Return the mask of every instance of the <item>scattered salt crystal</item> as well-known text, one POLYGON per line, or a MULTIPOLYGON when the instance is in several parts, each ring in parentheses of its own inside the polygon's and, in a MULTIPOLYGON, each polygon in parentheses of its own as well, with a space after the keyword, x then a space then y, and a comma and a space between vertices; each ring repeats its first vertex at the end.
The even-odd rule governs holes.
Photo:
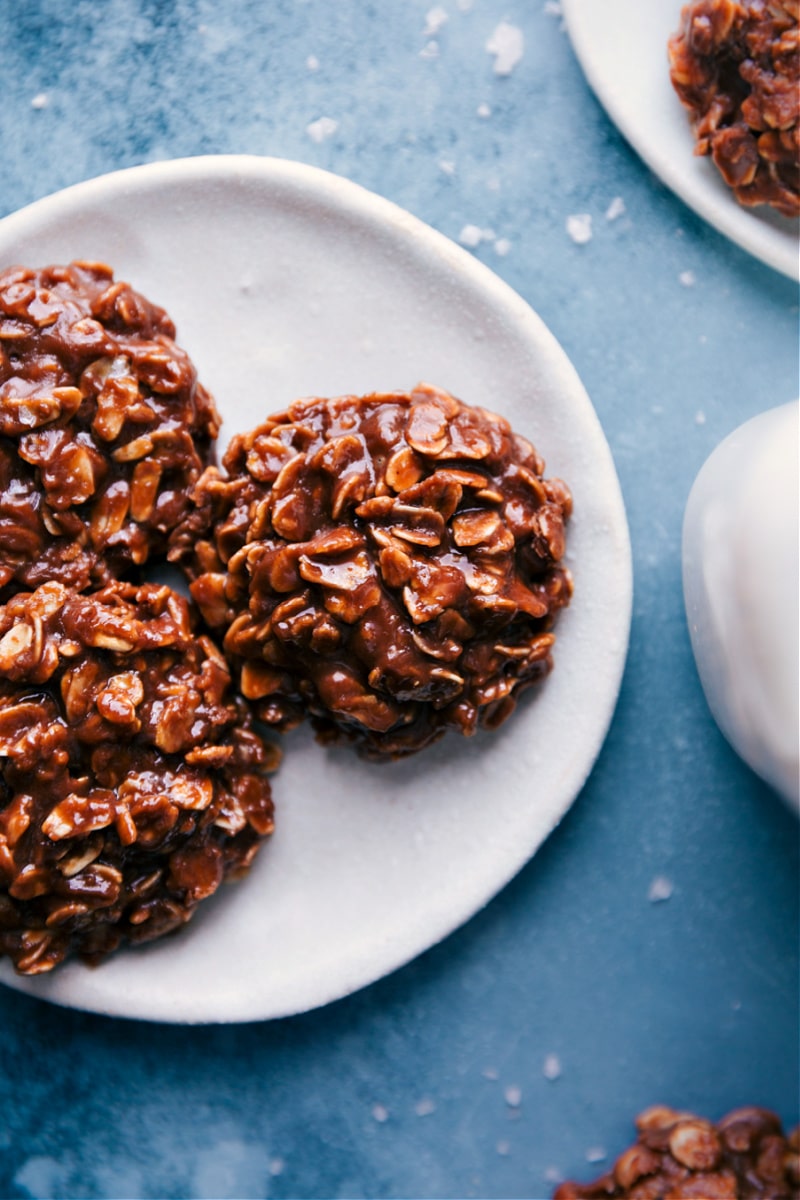
POLYGON ((44 92, 40 92, 31 99, 31 107, 37 110, 40 110, 44 108, 48 105, 49 101, 48 95, 44 92))
POLYGON ((607 1154, 604 1148, 600 1146, 594 1146, 587 1149, 585 1156, 587 1163, 595 1163, 600 1162, 606 1159, 607 1154))
POLYGON ((497 1141, 496 1148, 497 1154, 503 1156, 508 1156, 511 1148, 509 1140, 504 1139, 497 1141))
POLYGON ((604 215, 608 221, 614 221, 626 213, 626 207, 622 197, 616 196, 610 203, 604 215))
POLYGON ((448 22, 448 15, 446 11, 443 7, 437 5, 429 10, 426 16, 426 24, 423 32, 423 36, 428 37, 435 37, 442 28, 448 22))
POLYGON ((521 60, 524 53, 524 35, 519 28, 507 22, 501 22, 495 29, 486 44, 486 51, 495 57, 494 70, 495 74, 501 76, 509 76, 521 60))
POLYGON ((511 242, 506 238, 498 238, 494 244, 494 251, 501 257, 505 257, 510 252, 511 246, 511 242))
POLYGON ((372 1108, 372 1116, 375 1121, 379 1123, 385 1123, 389 1118, 389 1112, 387 1108, 380 1104, 375 1104, 372 1108))
POLYGON ((483 102, 477 107, 476 112, 477 116, 483 119, 488 119, 491 115, 491 108, 487 103, 483 102))
POLYGON ((276 1177, 282 1174, 285 1168, 285 1164, 284 1160, 278 1157, 270 1158, 268 1165, 269 1174, 274 1177, 276 1177))
POLYGON ((490 1080, 495 1080, 499 1079, 499 1070, 495 1067, 489 1066, 484 1068, 482 1072, 483 1077, 490 1080))
POLYGON ((562 1069, 560 1060, 556 1054, 551 1053, 546 1056, 542 1068, 542 1072, 545 1078, 551 1081, 558 1079, 562 1073, 562 1069))
POLYGON ((562 1182, 564 1178, 562 1173, 556 1166, 548 1166, 543 1173, 544 1180, 548 1183, 556 1185, 562 1182))
POLYGON ((308 71, 313 72, 319 71, 320 63, 318 59, 315 55, 309 55, 306 59, 305 65, 308 71))
POLYGON ((453 160, 445 159, 441 159, 438 163, 438 167, 442 173, 448 176, 454 176, 456 169, 456 165, 453 160))
POLYGON ((439 43, 435 40, 429 40, 420 52, 419 56, 424 59, 437 59, 439 56, 439 43))
POLYGON ((688 288, 694 286, 696 282, 696 275, 690 270, 681 272, 679 276, 679 281, 681 285, 688 288))
POLYGON ((654 878, 651 883, 647 895, 650 902, 655 903, 667 901, 673 895, 673 884, 666 876, 660 875, 654 878))
POLYGON ((335 134, 339 127, 339 122, 329 117, 322 117, 306 125, 306 131, 311 140, 318 144, 321 143, 335 134))
POLYGON ((415 1104, 415 1112, 417 1116, 422 1117, 432 1114, 436 1108, 435 1102, 430 1097, 424 1097, 415 1104))
POLYGON ((706 422, 706 415, 702 410, 698 410, 698 411, 695 415, 695 423, 699 426, 703 426, 706 422))
POLYGON ((581 214, 573 214, 567 217, 566 222, 566 230, 570 238, 577 244, 581 245, 589 242, 592 237, 592 218, 590 214, 583 213, 581 214))
POLYGON ((483 239, 483 231, 477 226, 473 224, 467 224, 462 229, 459 235, 458 240, 462 245, 468 248, 477 248, 483 239))
POLYGON ((506 1102, 510 1107, 515 1108, 520 1106, 522 1099, 522 1089, 517 1085, 508 1085, 504 1091, 504 1097, 506 1102))
POLYGON ((550 16, 559 18, 563 16, 562 4, 557 0, 546 0, 543 9, 544 14, 550 16))

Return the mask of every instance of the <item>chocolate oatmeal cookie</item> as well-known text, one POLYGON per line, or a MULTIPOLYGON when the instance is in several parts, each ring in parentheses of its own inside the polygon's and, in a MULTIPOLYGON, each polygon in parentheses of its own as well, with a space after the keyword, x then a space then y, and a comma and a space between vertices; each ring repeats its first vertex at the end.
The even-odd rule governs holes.
POLYGON ((282 730, 310 715, 322 740, 348 739, 370 758, 392 758, 418 751, 450 728, 469 735, 479 726, 494 728, 510 714, 520 694, 552 667, 553 617, 570 599, 573 581, 562 563, 572 498, 564 482, 544 479, 544 463, 534 447, 499 416, 467 405, 438 388, 422 384, 412 392, 300 400, 232 443, 223 461, 227 475, 209 468, 194 490, 196 509, 173 535, 170 556, 188 571, 193 595, 209 625, 224 634, 224 647, 261 719, 282 730))

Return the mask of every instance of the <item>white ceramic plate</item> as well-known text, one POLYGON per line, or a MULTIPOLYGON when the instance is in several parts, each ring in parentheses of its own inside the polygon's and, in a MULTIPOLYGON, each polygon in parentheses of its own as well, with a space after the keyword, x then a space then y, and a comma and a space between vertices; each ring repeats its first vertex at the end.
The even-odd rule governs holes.
POLYGON ((502 412, 542 450, 550 474, 564 476, 574 489, 575 514, 570 533, 570 562, 577 582, 574 603, 559 621, 555 672, 498 733, 468 741, 454 736, 402 764, 370 766, 345 750, 322 750, 304 730, 288 736, 284 764, 273 782, 279 827, 246 880, 208 902, 181 936, 114 956, 94 971, 72 962, 51 975, 23 981, 3 962, 1 980, 42 998, 98 1012, 169 1021, 239 1021, 293 1014, 346 995, 400 966, 452 931, 484 905, 538 848, 577 796, 602 745, 618 692, 627 647, 631 600, 630 549, 624 509, 611 455, 593 408, 565 354, 529 307, 482 264, 408 214, 345 180, 306 166, 266 158, 216 157, 155 164, 102 177, 47 198, 0 222, 0 264, 43 265, 79 257, 105 260, 149 297, 166 306, 224 416, 223 442, 299 395, 411 388, 420 378, 440 383, 464 399, 502 412))
POLYGON ((660 179, 712 225, 751 254, 793 279, 798 274, 798 223, 764 208, 746 209, 737 202, 710 159, 696 157, 688 116, 670 82, 666 42, 678 28, 683 0, 561 0, 572 43, 593 90, 623 134, 660 179))

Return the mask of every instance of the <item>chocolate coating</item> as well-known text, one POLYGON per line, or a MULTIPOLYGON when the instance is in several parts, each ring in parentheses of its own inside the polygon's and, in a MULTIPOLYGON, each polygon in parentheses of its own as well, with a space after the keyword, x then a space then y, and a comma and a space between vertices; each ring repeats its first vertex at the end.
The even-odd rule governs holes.
POLYGON ((562 563, 571 498, 565 483, 543 479, 544 464, 535 449, 499 416, 467 405, 440 389, 422 384, 412 392, 300 400, 232 442, 223 462, 228 476, 210 467, 194 490, 196 509, 173 537, 170 555, 190 574, 192 593, 209 625, 224 632, 224 646, 262 720, 285 730, 309 714, 322 740, 350 739, 370 758, 392 758, 418 751, 450 729, 471 735, 479 725, 493 729, 511 713, 521 692, 544 676, 552 666, 553 617, 570 599, 573 581, 562 563))
POLYGON ((278 752, 255 733, 246 702, 231 692, 228 666, 210 639, 192 632, 188 602, 166 587, 116 583, 93 595, 80 594, 51 582, 30 593, 19 593, 0 609, 0 954, 9 955, 19 973, 42 973, 73 953, 93 961, 125 942, 153 940, 182 925, 223 880, 243 872, 274 825, 268 773, 278 762, 278 752))
POLYGON ((174 343, 175 326, 164 311, 121 282, 115 282, 110 268, 101 263, 79 263, 40 270, 13 268, 0 272, 0 587, 6 594, 53 580, 83 590, 110 582, 165 550, 167 537, 188 509, 187 493, 211 458, 220 419, 187 354, 174 343))

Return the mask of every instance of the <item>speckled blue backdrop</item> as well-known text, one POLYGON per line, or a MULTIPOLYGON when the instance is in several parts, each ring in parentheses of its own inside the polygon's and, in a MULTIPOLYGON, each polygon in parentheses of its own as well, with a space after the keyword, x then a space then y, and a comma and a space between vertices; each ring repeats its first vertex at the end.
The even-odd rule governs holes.
POLYGON ((326 1010, 274 1024, 188 1029, 108 1020, 55 1009, 7 990, 0 992, 0 1195, 7 1197, 547 1197, 559 1175, 590 1177, 629 1141, 635 1111, 657 1100, 716 1116, 746 1101, 775 1107, 787 1123, 798 1120, 798 826, 787 810, 734 756, 709 716, 694 669, 682 608, 679 554, 681 518, 690 483, 712 447, 744 418, 797 394, 797 299, 795 287, 706 227, 648 172, 603 113, 584 81, 554 4, 536 0, 443 0, 447 23, 427 32, 429 0, 103 0, 0 0, 0 216, 74 181, 140 162, 204 153, 243 152, 284 156, 324 166, 389 197, 452 238, 470 224, 494 232, 475 251, 536 308, 569 353, 590 392, 614 452, 629 512, 637 583, 630 655, 617 714, 596 770, 570 814, 533 862, 479 917, 403 971, 326 1010), (525 55, 508 78, 495 77, 485 42, 503 18, 525 34, 525 55), (566 233, 567 216, 592 214, 593 238, 579 246, 566 233), (647 893, 658 875, 673 885, 670 898, 655 904, 647 893), (604 216, 616 196, 626 209, 615 221, 604 216), (549 1080, 543 1068, 555 1054, 561 1076, 549 1080))

